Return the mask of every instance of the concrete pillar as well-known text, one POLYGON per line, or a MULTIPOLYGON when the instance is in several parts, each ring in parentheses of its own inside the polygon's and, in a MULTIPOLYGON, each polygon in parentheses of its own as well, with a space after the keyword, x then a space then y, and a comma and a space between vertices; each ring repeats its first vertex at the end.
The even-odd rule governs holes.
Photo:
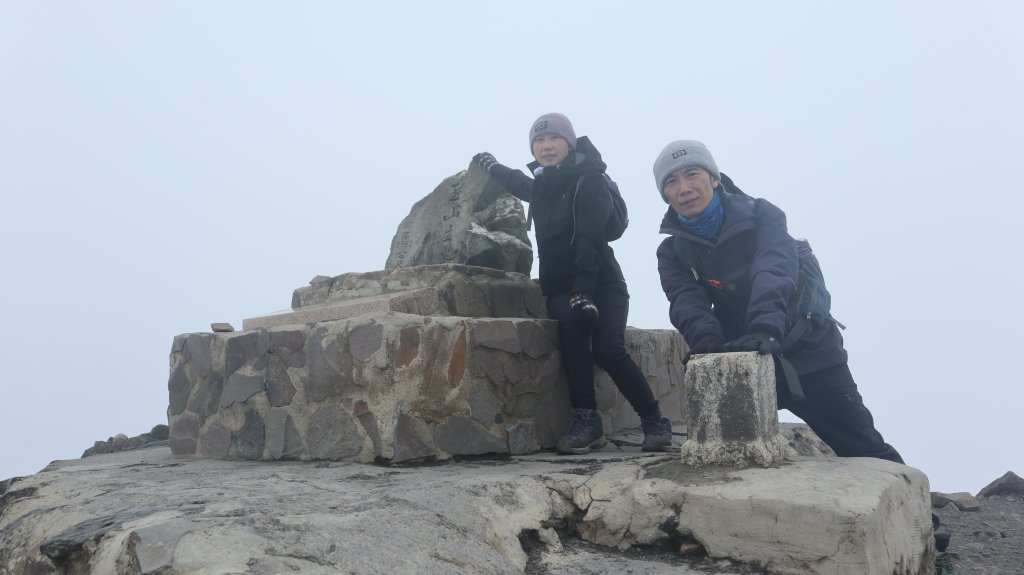
POLYGON ((690 466, 715 465, 741 467, 755 466, 768 467, 783 461, 792 454, 787 442, 779 432, 773 358, 753 352, 697 355, 688 362, 685 380, 687 394, 688 438, 682 445, 682 461, 690 466))

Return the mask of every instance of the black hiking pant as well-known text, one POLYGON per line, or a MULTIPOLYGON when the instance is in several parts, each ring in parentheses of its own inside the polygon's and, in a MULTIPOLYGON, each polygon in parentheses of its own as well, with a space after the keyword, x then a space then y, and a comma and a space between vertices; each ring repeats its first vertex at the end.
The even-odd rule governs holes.
POLYGON ((603 369, 640 417, 660 415, 660 408, 642 372, 626 352, 624 339, 629 303, 629 295, 624 286, 599 287, 592 298, 599 311, 599 321, 592 329, 579 321, 573 313, 569 304, 570 294, 558 294, 547 298, 547 306, 551 317, 559 321, 560 349, 562 362, 567 378, 572 408, 597 409, 594 381, 594 364, 603 369))
POLYGON ((780 409, 787 409, 800 418, 827 444, 841 457, 872 457, 904 464, 903 459, 893 447, 885 442, 881 434, 875 429, 872 415, 864 404, 847 364, 837 366, 798 376, 805 396, 805 400, 791 400, 785 378, 781 370, 776 366, 778 404, 780 409))

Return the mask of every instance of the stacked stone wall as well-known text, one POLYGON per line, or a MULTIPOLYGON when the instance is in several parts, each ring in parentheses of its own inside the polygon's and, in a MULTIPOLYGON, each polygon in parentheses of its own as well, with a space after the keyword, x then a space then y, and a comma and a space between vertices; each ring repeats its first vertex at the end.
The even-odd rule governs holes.
MULTIPOLYGON (((314 459, 404 462, 486 454, 521 454, 553 447, 571 412, 558 349, 557 323, 552 320, 413 315, 393 312, 380 312, 341 320, 230 333, 186 334, 175 338, 171 355, 169 418, 171 447, 175 454, 234 459, 314 459)), ((628 330, 626 346, 641 367, 668 417, 681 422, 684 410, 682 340, 674 330, 628 330)), ((637 426, 639 420, 603 372, 597 374, 599 408, 609 431, 637 426)))

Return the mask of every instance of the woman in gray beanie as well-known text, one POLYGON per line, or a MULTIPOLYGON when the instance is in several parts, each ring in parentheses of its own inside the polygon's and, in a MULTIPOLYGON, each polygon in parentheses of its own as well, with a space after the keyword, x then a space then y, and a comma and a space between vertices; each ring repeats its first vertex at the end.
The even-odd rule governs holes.
POLYGON ((514 195, 530 205, 536 228, 540 283, 551 317, 558 320, 562 361, 567 378, 574 417, 567 434, 558 442, 557 451, 566 454, 580 454, 605 445, 602 420, 596 409, 593 369, 595 363, 605 370, 640 417, 644 438, 643 451, 665 451, 671 444, 671 422, 662 416, 659 405, 641 371, 626 352, 624 338, 629 296, 623 275, 606 236, 606 229, 613 212, 612 184, 605 174, 606 165, 587 137, 577 138, 569 119, 560 113, 544 114, 531 124, 529 142, 534 161, 528 165, 535 178, 500 164, 488 152, 478 154, 472 159, 514 195))

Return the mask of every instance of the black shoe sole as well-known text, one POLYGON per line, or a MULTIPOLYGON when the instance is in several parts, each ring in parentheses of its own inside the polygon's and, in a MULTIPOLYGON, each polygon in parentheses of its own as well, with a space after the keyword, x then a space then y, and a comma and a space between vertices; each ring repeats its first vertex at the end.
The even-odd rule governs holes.
POLYGON ((557 452, 563 455, 580 455, 590 453, 592 449, 598 449, 603 447, 607 444, 606 438, 602 437, 585 446, 579 447, 572 447, 564 445, 560 442, 556 448, 557 452))
POLYGON ((642 447, 642 452, 665 452, 670 451, 672 446, 671 441, 667 443, 663 444, 649 445, 645 443, 642 447))

